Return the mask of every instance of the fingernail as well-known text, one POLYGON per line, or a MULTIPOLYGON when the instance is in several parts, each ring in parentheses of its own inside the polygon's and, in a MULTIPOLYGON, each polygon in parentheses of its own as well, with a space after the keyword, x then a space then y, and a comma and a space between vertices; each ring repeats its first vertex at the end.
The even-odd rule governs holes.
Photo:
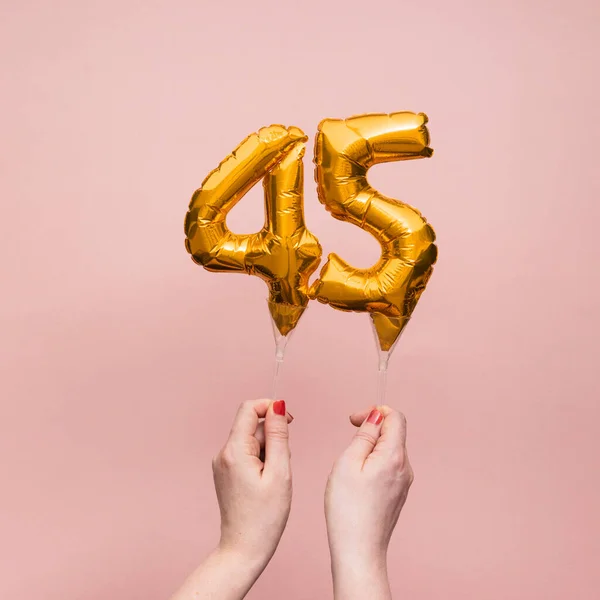
POLYGON ((370 412, 366 422, 376 425, 380 424, 383 419, 383 415, 377 410, 375 409, 370 412))
POLYGON ((278 400, 273 403, 273 412, 278 415, 283 416, 287 415, 286 414, 286 405, 284 400, 278 400))

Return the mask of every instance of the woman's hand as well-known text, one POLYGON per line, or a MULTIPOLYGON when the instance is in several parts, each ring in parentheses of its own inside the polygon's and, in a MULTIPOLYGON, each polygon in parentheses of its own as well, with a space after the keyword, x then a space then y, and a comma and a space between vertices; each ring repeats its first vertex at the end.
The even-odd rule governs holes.
POLYGON ((293 418, 286 412, 285 401, 256 400, 244 402, 238 410, 228 440, 213 461, 214 480, 221 514, 221 535, 219 545, 188 579, 171 600, 239 600, 244 597, 262 572, 275 552, 289 516, 292 493, 288 424, 293 418))
POLYGON ((219 549, 224 552, 237 554, 247 561, 259 564, 264 568, 276 550, 289 516, 292 496, 292 482, 288 436, 288 423, 293 419, 286 412, 285 401, 256 400, 244 402, 240 407, 234 421, 228 441, 213 460, 213 469, 215 485, 221 513, 221 535, 219 549), (258 420, 264 417, 263 423, 258 420))
POLYGON ((351 422, 359 428, 350 444, 334 465, 328 481, 325 498, 325 508, 334 582, 335 600, 368 599, 384 600, 391 597, 387 577, 387 550, 390 539, 413 479, 413 474, 405 448, 406 432, 406 420, 402 414, 385 405, 375 409, 351 415, 351 422))

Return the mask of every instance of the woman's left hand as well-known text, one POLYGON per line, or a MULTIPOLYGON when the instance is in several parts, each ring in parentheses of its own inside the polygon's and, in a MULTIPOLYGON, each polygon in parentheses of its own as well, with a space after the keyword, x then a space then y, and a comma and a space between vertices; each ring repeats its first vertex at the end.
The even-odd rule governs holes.
POLYGON ((292 418, 286 411, 285 401, 257 400, 243 402, 236 415, 229 438, 222 449, 213 460, 214 479, 221 515, 221 535, 218 552, 233 555, 262 571, 273 555, 283 533, 290 512, 292 489, 288 425, 292 418))

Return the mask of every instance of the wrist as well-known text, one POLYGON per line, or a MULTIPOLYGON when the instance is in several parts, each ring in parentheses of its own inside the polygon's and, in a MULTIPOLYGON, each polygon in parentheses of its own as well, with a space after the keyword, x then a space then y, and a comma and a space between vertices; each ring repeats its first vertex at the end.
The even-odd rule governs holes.
POLYGON ((332 569, 340 571, 377 572, 387 572, 387 552, 384 550, 378 551, 356 550, 351 551, 347 550, 341 552, 331 552, 331 561, 332 569))
POLYGON ((388 579, 387 564, 387 551, 368 551, 361 550, 351 552, 331 553, 331 564, 335 600, 355 600, 369 598, 376 598, 380 600, 391 598, 388 579))
POLYGON ((343 567, 356 568, 381 568, 386 566, 387 562, 387 545, 376 543, 378 542, 366 543, 364 539, 346 539, 341 543, 336 543, 335 539, 329 538, 329 546, 332 565, 343 567))
POLYGON ((263 569, 253 561, 247 560, 244 556, 229 549, 217 546, 202 562, 194 572, 186 581, 178 593, 173 596, 173 600, 183 600, 191 598, 198 600, 207 600, 217 598, 221 600, 242 600, 246 595, 260 575, 263 569))
POLYGON ((253 552, 245 548, 233 546, 232 547, 219 544, 213 551, 211 555, 217 560, 228 568, 239 574, 257 578, 263 571, 270 560, 271 556, 266 556, 262 553, 258 552, 253 552))

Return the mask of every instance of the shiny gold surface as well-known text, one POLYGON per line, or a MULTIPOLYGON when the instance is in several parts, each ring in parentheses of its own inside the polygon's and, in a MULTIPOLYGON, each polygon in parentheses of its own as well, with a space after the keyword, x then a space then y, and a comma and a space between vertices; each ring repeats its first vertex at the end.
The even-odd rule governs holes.
POLYGON ((407 323, 427 283, 437 256, 434 231, 421 214, 409 205, 383 195, 369 185, 366 175, 369 168, 378 163, 428 157, 434 152, 429 145, 426 115, 407 112, 364 115, 342 120, 327 119, 321 122, 317 135, 315 149, 316 178, 319 199, 335 218, 355 224, 375 236, 382 246, 382 255, 373 267, 366 269, 355 269, 336 254, 330 254, 321 271, 319 279, 310 287, 310 296, 337 309, 371 313, 381 348, 384 352, 390 350, 407 323))
POLYGON ((322 251, 318 239, 306 229, 303 211, 303 157, 307 138, 299 128, 274 125, 261 129, 247 138, 207 176, 199 189, 193 194, 185 220, 186 248, 195 262, 202 265, 209 271, 224 272, 243 272, 261 277, 269 286, 269 310, 280 333, 285 336, 295 327, 308 302, 308 280, 319 264, 322 251), (243 235, 234 234, 226 227, 226 215, 252 186, 262 178, 265 196, 265 225, 258 233, 243 235))

